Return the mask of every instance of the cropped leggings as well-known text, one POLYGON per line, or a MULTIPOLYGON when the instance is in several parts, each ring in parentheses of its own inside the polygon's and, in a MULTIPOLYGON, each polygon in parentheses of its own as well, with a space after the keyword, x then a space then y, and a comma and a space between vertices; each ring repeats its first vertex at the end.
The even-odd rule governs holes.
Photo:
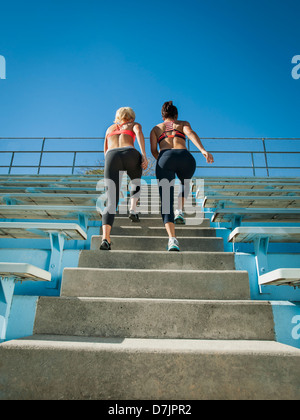
POLYGON ((189 194, 189 182, 195 172, 196 166, 196 161, 190 152, 185 149, 165 149, 160 152, 157 162, 156 169, 156 175, 159 185, 159 192, 161 200, 161 212, 164 224, 169 223, 174 223, 174 188, 176 174, 181 182, 181 186, 179 196, 187 198, 189 194))
POLYGON ((105 164, 104 175, 107 198, 106 201, 106 207, 102 215, 102 224, 112 226, 114 221, 116 210, 119 202, 120 188, 122 180, 123 172, 126 171, 132 182, 131 196, 137 194, 137 198, 140 190, 140 184, 142 173, 142 169, 141 165, 142 159, 141 155, 134 147, 124 147, 122 148, 112 149, 107 152, 105 159, 105 164))

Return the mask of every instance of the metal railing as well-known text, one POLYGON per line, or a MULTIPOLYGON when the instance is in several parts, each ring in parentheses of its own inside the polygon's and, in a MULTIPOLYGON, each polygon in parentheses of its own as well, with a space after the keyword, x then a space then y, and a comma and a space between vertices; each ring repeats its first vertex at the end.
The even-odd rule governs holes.
MULTIPOLYGON (((4 169, 7 174, 13 174, 14 170, 23 169, 25 175, 29 169, 33 169, 37 175, 50 169, 67 169, 72 175, 77 171, 86 171, 90 169, 101 169, 104 165, 104 158, 103 153, 104 137, 25 137, 21 138, 13 137, 0 137, 0 168, 4 169), (71 157, 70 163, 55 161, 50 164, 43 161, 52 155, 55 160, 54 154, 59 154, 61 159, 66 154, 71 157), (82 154, 94 158, 94 163, 78 164, 78 157, 82 154), (103 143, 100 148, 87 150, 89 143, 95 141, 103 143), (27 164, 28 157, 34 155, 38 156, 36 164, 27 164), (63 143, 62 147, 51 149, 51 144, 57 140, 63 143), (68 149, 67 145, 79 141, 81 147, 68 149), (29 143, 29 150, 22 150, 21 146, 29 143), (21 157, 25 161, 21 163, 16 161, 21 157), (95 161, 97 157, 102 158, 102 162, 95 161), (12 142, 17 142, 17 146, 11 147, 12 142), (39 140, 40 144, 36 144, 39 140)), ((215 164, 211 165, 198 163, 197 156, 200 152, 195 147, 190 140, 187 140, 187 148, 195 155, 197 163, 197 170, 207 170, 214 175, 221 169, 225 169, 227 174, 229 170, 234 172, 238 169, 245 171, 251 176, 258 176, 260 171, 264 171, 263 176, 271 177, 274 170, 283 172, 288 169, 295 172, 293 176, 300 176, 300 138, 234 138, 205 137, 201 138, 206 148, 215 156, 215 164)))

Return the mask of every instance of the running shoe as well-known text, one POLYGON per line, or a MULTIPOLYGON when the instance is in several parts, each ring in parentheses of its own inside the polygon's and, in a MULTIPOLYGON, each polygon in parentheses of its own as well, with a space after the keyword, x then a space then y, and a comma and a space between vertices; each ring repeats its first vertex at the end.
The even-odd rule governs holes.
POLYGON ((104 239, 101 244, 100 246, 100 250, 111 250, 111 244, 105 239, 104 239))
POLYGON ((179 247, 179 243, 177 239, 174 237, 173 237, 169 239, 168 246, 168 251, 173 251, 178 252, 180 251, 179 247))
POLYGON ((130 210, 129 213, 129 218, 132 222, 137 223, 139 223, 140 222, 139 215, 139 214, 132 210, 130 210))
POLYGON ((185 224, 184 214, 182 210, 175 210, 175 216, 174 223, 177 224, 185 224))

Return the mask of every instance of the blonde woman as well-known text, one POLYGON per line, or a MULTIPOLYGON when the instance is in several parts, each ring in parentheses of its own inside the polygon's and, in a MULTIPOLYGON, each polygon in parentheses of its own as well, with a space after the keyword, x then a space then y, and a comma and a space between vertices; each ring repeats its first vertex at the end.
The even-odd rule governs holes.
MULTIPOLYGON (((135 114, 131 107, 123 107, 117 110, 115 118, 115 124, 109 127, 106 132, 104 148, 105 158, 105 163, 104 176, 107 189, 107 205, 102 216, 102 225, 103 235, 100 250, 111 250, 111 244, 110 235, 119 200, 121 176, 120 178, 120 172, 126 171, 132 182, 133 188, 130 195, 137 197, 140 190, 140 181, 142 174, 142 170, 147 168, 148 162, 146 157, 144 136, 141 125, 135 122, 135 114), (142 154, 133 147, 136 138, 142 154)), ((138 222, 139 218, 136 212, 136 205, 139 198, 132 198, 129 218, 134 222, 138 222)))

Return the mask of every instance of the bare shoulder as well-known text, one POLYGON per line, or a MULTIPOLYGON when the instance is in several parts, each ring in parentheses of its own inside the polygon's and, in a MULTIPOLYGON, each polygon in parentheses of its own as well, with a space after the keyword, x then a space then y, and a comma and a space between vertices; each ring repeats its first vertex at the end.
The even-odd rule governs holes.
POLYGON ((138 122, 134 122, 133 125, 133 129, 142 130, 142 125, 139 123, 138 122))
POLYGON ((111 127, 110 125, 106 131, 106 134, 108 134, 113 131, 116 127, 116 124, 112 124, 111 127))
POLYGON ((157 124, 154 128, 159 129, 157 130, 162 130, 164 126, 164 125, 163 121, 162 123, 157 124))
POLYGON ((182 131, 187 135, 188 135, 193 131, 189 122, 187 121, 181 121, 182 131))
POLYGON ((161 123, 162 124, 158 124, 152 128, 151 132, 156 134, 159 135, 160 135, 162 130, 163 130, 163 124, 161 123))
POLYGON ((191 127, 190 123, 188 121, 180 120, 181 121, 177 121, 178 125, 180 125, 184 127, 187 126, 187 127, 191 127))
POLYGON ((143 134, 142 127, 143 126, 139 123, 138 122, 134 122, 132 126, 132 131, 138 136, 143 134))

